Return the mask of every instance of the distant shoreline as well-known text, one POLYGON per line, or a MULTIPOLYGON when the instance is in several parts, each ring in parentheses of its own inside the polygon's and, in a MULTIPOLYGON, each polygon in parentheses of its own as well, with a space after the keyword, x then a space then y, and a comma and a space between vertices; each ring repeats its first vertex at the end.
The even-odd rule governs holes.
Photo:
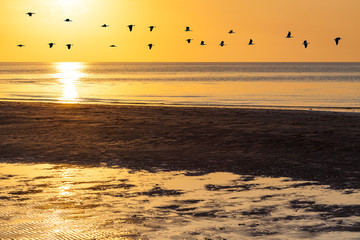
POLYGON ((349 113, 241 108, 213 108, 157 106, 68 104, 24 102, 4 102, 0 103, 0 161, 5 162, 71 164, 99 166, 104 163, 108 166, 114 166, 155 171, 162 170, 178 170, 197 171, 206 173, 221 171, 242 174, 290 177, 296 179, 315 181, 337 188, 359 188, 360 172, 360 115, 349 113))
POLYGON ((306 111, 320 111, 329 112, 352 113, 360 113, 360 107, 330 107, 308 106, 277 106, 255 105, 225 105, 197 104, 158 104, 142 102, 136 102, 132 103, 126 102, 74 102, 48 101, 39 101, 38 99, 34 100, 17 100, 19 99, 12 100, 4 99, 0 99, 0 102, 10 102, 33 103, 39 103, 62 104, 98 105, 129 106, 139 106, 166 107, 170 107, 201 108, 216 108, 239 109, 248 109, 271 110, 283 110, 306 111))
MULTIPOLYGON (((181 63, 181 64, 186 63, 192 64, 201 63, 220 64, 225 63, 223 64, 230 63, 296 63, 347 63, 360 63, 360 61, 345 61, 341 62, 331 61, 313 61, 315 62, 309 61, 304 61, 300 62, 296 61, 289 62, 277 61, 268 61, 264 62, 260 61, 241 61, 243 62, 235 61, 231 62, 227 61, 222 62, 210 61, 209 62, 199 61, 191 62, 193 61, 185 61, 181 62, 177 61, 169 62, 170 61, 158 62, 154 61, 142 62, 144 61, 122 62, 117 61, 111 62, 113 61, 105 62, 98 62, 94 61, 90 62, 79 61, 75 61, 75 62, 84 63, 108 63, 112 64, 115 63, 138 63, 142 64, 147 63, 153 64, 151 63, 157 63, 161 64, 166 63, 172 63, 176 64, 181 63)), ((34 64, 32 63, 53 63, 70 62, 68 61, 44 61, 40 62, 36 61, 32 62, 27 61, 23 62, 15 61, 10 62, 6 61, 1 61, 0 64, 5 63, 3 64, 12 63, 17 63, 21 64, 28 63, 34 64)))

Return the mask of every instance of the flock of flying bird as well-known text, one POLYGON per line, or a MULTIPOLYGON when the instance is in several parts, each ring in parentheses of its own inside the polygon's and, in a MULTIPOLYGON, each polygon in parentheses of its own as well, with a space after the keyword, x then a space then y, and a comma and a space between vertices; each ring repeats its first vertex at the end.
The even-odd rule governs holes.
MULTIPOLYGON (((310 43, 306 40, 304 40, 302 44, 303 44, 306 49, 310 43)), ((343 38, 337 37, 334 40, 336 45, 340 44, 339 43, 339 41, 343 38)), ((129 31, 132 32, 132 31, 135 26, 136 25, 128 25, 129 31)), ((293 37, 290 30, 285 38, 293 38, 293 37)), ((27 12, 26 14, 31 17, 36 13, 33 12, 27 12)), ((65 46, 70 50, 73 45, 74 44, 66 44, 65 46)), ((189 29, 191 28, 187 26, 186 25, 185 32, 189 32, 193 30, 189 29)), ((47 44, 49 45, 49 48, 51 48, 56 44, 52 42, 47 44)), ((152 32, 156 26, 149 26, 150 32, 152 32)), ((248 45, 254 45, 253 39, 250 39, 248 45)), ((224 41, 221 41, 219 45, 222 47, 226 45, 224 41)), ((188 38, 190 39, 186 39, 186 42, 190 44, 193 39, 188 38)), ((149 47, 150 51, 154 45, 151 43, 147 45, 149 47)), ((207 45, 204 41, 201 41, 200 44, 202 46, 207 45)), ((68 18, 63 21, 67 22, 72 22, 72 20, 68 18)), ((110 26, 106 24, 105 24, 104 24, 100 26, 105 28, 110 26)), ((19 44, 16 46, 20 47, 24 47, 26 45, 22 44, 19 44)), ((227 33, 232 34, 236 33, 233 31, 235 30, 231 30, 227 33)), ((115 45, 110 45, 110 47, 118 47, 115 45)))

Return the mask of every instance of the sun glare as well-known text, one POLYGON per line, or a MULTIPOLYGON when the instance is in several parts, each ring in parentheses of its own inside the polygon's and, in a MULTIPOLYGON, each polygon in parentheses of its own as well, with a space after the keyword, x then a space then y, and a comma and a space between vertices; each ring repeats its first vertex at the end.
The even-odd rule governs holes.
POLYGON ((90 0, 56 0, 48 3, 49 6, 51 6, 53 11, 57 10, 57 14, 71 14, 71 16, 76 16, 85 12, 86 12, 89 6, 93 6, 90 0))
POLYGON ((63 5, 72 5, 78 2, 79 1, 73 0, 58 0, 59 3, 63 5))
POLYGON ((62 95, 59 99, 59 101, 66 103, 75 103, 79 101, 78 99, 79 97, 77 89, 77 85, 81 77, 85 77, 83 76, 87 75, 83 73, 82 70, 85 66, 81 63, 69 62, 64 62, 62 63, 56 63, 56 68, 58 72, 54 75, 59 81, 62 85, 63 90, 62 91, 62 95))
POLYGON ((84 4, 85 2, 82 0, 57 0, 56 3, 64 7, 70 7, 80 5, 80 4, 84 4))
MULTIPOLYGON (((82 73, 78 70, 81 70, 83 68, 83 64, 78 62, 62 62, 60 63, 56 63, 56 67, 60 74, 71 73, 77 75, 74 73, 82 73)), ((72 76, 74 76, 73 74, 72 76)))

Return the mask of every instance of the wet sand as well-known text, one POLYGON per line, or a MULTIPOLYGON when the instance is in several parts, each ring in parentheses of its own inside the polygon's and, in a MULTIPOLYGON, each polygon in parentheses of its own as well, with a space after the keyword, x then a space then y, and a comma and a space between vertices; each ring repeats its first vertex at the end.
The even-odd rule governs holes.
POLYGON ((127 239, 138 240, 153 239, 224 240, 253 239, 270 240, 313 239, 317 240, 340 239, 359 239, 360 215, 360 190, 339 190, 329 189, 327 185, 320 185, 315 182, 301 181, 294 181, 288 178, 269 178, 220 172, 190 177, 186 171, 159 171, 155 173, 119 168, 40 164, 16 164, 0 163, 0 239, 127 239))
POLYGON ((218 172, 228 172, 259 176, 288 177, 301 180, 314 181, 329 185, 334 188, 359 188, 360 164, 360 114, 348 113, 283 110, 178 107, 93 105, 68 104, 0 102, 0 162, 70 164, 96 166, 115 166, 148 171, 169 170, 184 170, 191 174, 218 172))

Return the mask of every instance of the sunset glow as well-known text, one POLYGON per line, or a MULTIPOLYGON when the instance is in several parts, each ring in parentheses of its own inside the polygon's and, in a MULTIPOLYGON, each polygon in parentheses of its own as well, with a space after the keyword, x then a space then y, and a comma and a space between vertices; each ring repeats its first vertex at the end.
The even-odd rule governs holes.
POLYGON ((102 62, 181 61, 213 61, 217 62, 238 61, 273 61, 297 62, 308 61, 360 61, 359 33, 360 25, 358 14, 360 6, 359 0, 345 0, 340 2, 333 0, 303 1, 273 0, 243 1, 235 0, 220 1, 186 0, 182 1, 104 0, 48 0, 2 0, 0 4, 0 15, 7 20, 0 23, 0 30, 2 34, 0 41, 0 61, 41 61, 102 62), (337 47, 333 41, 336 37, 343 38, 337 47), (295 38, 288 39, 284 38, 289 30, 295 38), (302 43, 305 39, 311 44, 305 50, 302 43), (136 25, 131 33, 126 26, 130 24, 136 25), (247 46, 250 38, 254 39, 255 46, 247 46), (46 45, 50 42, 56 42, 55 47, 51 49, 46 45), (151 33, 147 27, 151 25, 157 26, 151 33), (25 15, 28 11, 36 12, 32 17, 25 15), (71 50, 66 49, 65 44, 74 44, 71 50), (155 44, 151 51, 146 46, 150 43, 155 44), (186 26, 190 26, 193 31, 184 32, 186 26), (200 41, 205 41, 208 45, 200 47, 200 41), (227 46, 219 47, 220 41, 224 41, 227 46), (187 38, 193 39, 191 44, 186 43, 187 38), (19 44, 25 44, 23 48, 15 47, 19 44), (104 24, 110 25, 106 28, 100 28, 104 24), (73 22, 64 22, 68 17, 73 22), (232 29, 236 34, 227 34, 232 29), (118 48, 109 48, 113 43, 118 48))
POLYGON ((359 235, 360 211, 360 164, 360 0, 64 0, 0 0, 0 160, 0 239, 288 239, 356 239, 359 235))

